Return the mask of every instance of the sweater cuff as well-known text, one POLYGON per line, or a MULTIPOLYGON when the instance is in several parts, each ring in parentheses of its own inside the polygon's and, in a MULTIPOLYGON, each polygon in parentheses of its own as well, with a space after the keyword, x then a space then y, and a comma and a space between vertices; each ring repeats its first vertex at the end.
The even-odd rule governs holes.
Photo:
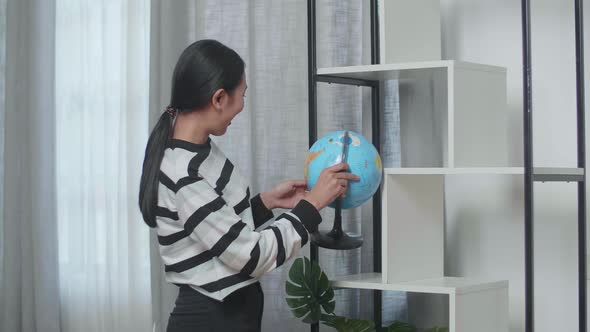
POLYGON ((301 200, 291 211, 292 213, 296 215, 307 230, 310 233, 317 231, 318 227, 322 220, 322 218, 318 211, 312 204, 305 200, 301 200))
POLYGON ((260 194, 258 194, 251 199, 251 204, 252 212, 255 228, 257 228, 262 225, 267 221, 274 217, 272 211, 265 206, 261 199, 260 194))

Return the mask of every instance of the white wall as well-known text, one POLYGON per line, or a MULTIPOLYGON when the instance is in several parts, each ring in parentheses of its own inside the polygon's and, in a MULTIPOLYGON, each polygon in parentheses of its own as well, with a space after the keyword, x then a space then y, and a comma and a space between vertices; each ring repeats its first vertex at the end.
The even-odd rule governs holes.
MULTIPOLYGON (((451 178, 447 183, 447 211, 448 215, 446 257, 446 272, 450 275, 508 279, 510 283, 510 331, 524 331, 524 209, 522 177, 470 178, 451 178)), ((573 0, 534 0, 532 8, 532 43, 534 134, 534 164, 538 167, 575 167, 576 161, 574 23, 573 0)), ((511 159, 514 165, 522 165, 522 65, 520 0, 441 0, 443 58, 472 61, 508 67, 508 98, 510 123, 511 159)), ((535 184, 535 296, 536 332, 577 331, 577 285, 576 184, 535 184)))

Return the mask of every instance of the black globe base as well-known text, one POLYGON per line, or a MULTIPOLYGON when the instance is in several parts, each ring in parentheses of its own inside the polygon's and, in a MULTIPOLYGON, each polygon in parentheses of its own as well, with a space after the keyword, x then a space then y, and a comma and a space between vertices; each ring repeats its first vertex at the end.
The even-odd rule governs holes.
MULTIPOLYGON (((314 233, 310 234, 311 242, 316 245, 323 248, 339 250, 349 250, 358 248, 362 246, 363 242, 362 236, 351 235, 346 233, 342 230, 342 198, 338 198, 334 201, 335 205, 335 212, 333 228, 329 231, 315 231, 314 233)), ((347 148, 348 144, 344 143, 342 160, 346 161, 347 148)), ((346 131, 344 135, 348 137, 348 131, 346 131)))
POLYGON ((333 229, 329 231, 318 231, 311 234, 311 241, 316 245, 323 248, 339 250, 349 250, 358 248, 362 246, 363 242, 362 236, 358 236, 350 235, 346 233, 341 230, 333 229))

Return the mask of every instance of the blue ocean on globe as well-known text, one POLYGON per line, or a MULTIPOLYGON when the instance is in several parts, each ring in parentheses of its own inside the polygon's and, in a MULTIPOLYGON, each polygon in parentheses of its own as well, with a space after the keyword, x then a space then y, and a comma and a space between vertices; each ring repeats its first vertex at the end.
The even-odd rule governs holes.
MULTIPOLYGON (((347 159, 350 168, 349 172, 359 176, 361 181, 350 181, 346 196, 342 201, 342 208, 345 209, 355 208, 360 206, 371 198, 378 189, 382 178, 382 166, 381 159, 375 147, 364 136, 352 131, 348 131, 348 137, 349 141, 347 159)), ((317 140, 311 147, 305 162, 305 177, 309 191, 315 185, 322 170, 341 162, 345 131, 335 131, 317 140)), ((329 206, 334 207, 334 202, 329 206)))

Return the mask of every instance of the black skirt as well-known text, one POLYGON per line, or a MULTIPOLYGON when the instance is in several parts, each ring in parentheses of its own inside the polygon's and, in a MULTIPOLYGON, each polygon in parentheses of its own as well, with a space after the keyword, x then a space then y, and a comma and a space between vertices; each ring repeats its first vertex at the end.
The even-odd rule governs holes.
POLYGON ((264 297, 259 281, 238 290, 229 295, 221 302, 206 296, 186 285, 180 286, 180 291, 173 310, 170 316, 166 332, 260 332, 264 297))

